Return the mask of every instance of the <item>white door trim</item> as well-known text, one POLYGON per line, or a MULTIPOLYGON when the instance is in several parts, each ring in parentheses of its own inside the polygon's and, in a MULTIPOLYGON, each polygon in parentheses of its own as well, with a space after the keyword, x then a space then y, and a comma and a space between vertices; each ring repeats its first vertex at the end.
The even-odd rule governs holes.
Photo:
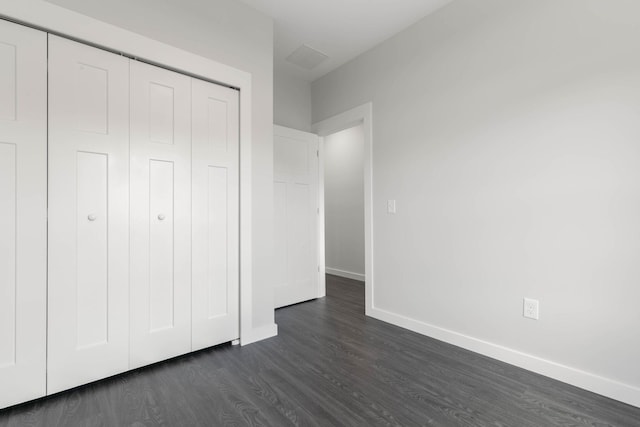
MULTIPOLYGON (((364 194, 365 252, 365 314, 369 316, 373 308, 374 279, 373 268, 373 226, 372 193, 373 187, 372 174, 373 170, 372 163, 372 103, 369 102, 316 123, 312 124, 312 130, 320 136, 320 165, 323 166, 324 142, 324 137, 357 125, 362 124, 364 133, 364 194)), ((320 174, 320 187, 324 189, 324 175, 320 174)), ((324 218, 324 204, 320 204, 321 218, 324 218)))
POLYGON ((0 17, 35 27, 93 45, 126 54, 154 64, 165 66, 177 71, 183 71, 196 76, 240 89, 240 338, 242 346, 277 334, 276 324, 253 327, 252 258, 252 114, 252 79, 251 74, 152 39, 44 1, 24 0, 19 2, 11 0, 0 0, 0 17))

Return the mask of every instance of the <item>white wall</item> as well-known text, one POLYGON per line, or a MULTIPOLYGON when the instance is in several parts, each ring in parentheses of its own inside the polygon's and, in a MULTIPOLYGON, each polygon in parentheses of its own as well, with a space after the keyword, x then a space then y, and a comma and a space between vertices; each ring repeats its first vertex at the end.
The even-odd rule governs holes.
MULTIPOLYGON (((273 131, 273 21, 269 18, 236 0, 210 0, 204 5, 196 0, 186 0, 180 3, 163 0, 111 0, 107 2, 99 0, 22 0, 21 8, 29 7, 34 16, 58 9, 59 5, 113 25, 252 74, 252 131, 253 240, 253 305, 252 322, 255 330, 266 330, 273 326, 273 278, 272 263, 273 211, 272 184, 273 180, 273 131)), ((17 8, 12 6, 12 0, 0 0, 0 13, 17 8)))
POLYGON ((310 82, 277 69, 274 72, 274 124, 308 132, 311 130, 311 93, 310 82))
POLYGON ((324 138, 324 184, 325 216, 325 240, 326 268, 328 273, 336 274, 364 281, 365 268, 364 263, 364 174, 363 170, 364 148, 364 140, 363 127, 359 125, 328 136, 324 138))
POLYGON ((458 0, 312 84, 313 118, 315 122, 371 100, 373 104, 374 307, 378 316, 508 360, 640 406, 640 309, 640 107, 639 2, 630 0, 484 0, 458 0), (540 321, 522 318, 522 297, 540 299, 540 321), (386 215, 385 200, 397 198, 397 215, 386 215))

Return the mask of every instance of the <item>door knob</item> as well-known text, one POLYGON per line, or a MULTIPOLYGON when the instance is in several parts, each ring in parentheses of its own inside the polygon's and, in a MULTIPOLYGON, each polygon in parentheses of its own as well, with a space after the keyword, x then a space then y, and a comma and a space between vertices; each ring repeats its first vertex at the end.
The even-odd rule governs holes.
POLYGON ((89 221, 95 221, 97 218, 98 217, 94 214, 89 214, 87 218, 88 218, 89 221))
POLYGON ((157 216, 158 220, 162 221, 166 218, 164 214, 160 214, 157 216))

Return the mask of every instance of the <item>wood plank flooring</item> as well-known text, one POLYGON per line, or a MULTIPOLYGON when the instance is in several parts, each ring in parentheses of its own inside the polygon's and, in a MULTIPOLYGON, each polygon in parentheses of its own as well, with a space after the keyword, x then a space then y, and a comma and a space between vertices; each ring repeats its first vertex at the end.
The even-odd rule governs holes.
POLYGON ((521 427, 574 426, 640 426, 640 409, 629 406, 364 316, 364 288, 360 282, 328 276, 326 298, 284 308, 276 311, 279 337, 244 347, 224 345, 155 365, 43 399, 0 411, 0 427, 145 426, 507 426, 521 427))

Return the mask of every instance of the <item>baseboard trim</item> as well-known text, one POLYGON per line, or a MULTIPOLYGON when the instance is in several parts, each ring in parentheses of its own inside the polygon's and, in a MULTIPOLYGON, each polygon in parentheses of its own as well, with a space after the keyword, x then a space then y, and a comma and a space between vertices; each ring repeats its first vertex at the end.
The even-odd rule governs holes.
POLYGON ((252 329, 250 333, 245 337, 241 337, 240 342, 242 346, 250 344, 266 339, 277 336, 278 332, 277 324, 273 323, 274 324, 265 325, 258 328, 252 329))
POLYGON ((376 308, 371 308, 367 313, 372 317, 448 343, 504 362, 575 386, 622 402, 640 408, 640 388, 613 380, 509 348, 469 336, 376 308))
POLYGON ((328 267, 326 267, 324 271, 328 274, 360 281, 365 281, 365 276, 364 274, 356 273, 328 267))

